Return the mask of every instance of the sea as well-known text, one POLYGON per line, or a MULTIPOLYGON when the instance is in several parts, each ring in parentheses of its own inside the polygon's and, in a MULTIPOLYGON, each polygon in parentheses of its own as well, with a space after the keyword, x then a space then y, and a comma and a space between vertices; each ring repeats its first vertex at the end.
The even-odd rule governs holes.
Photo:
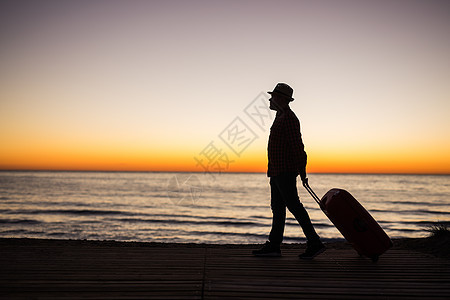
MULTIPOLYGON (((182 173, 148 172, 104 172, 0 171, 0 238, 13 238, 80 239, 175 243, 239 244, 252 243, 262 243, 266 240, 271 227, 271 219, 269 179, 263 173, 182 173)), ((335 174, 309 174, 309 184, 320 197, 332 188, 341 188, 350 192, 372 215, 391 238, 414 238, 428 236, 431 225, 438 223, 450 225, 450 175, 387 175, 335 174)), ((324 241, 343 240, 342 236, 299 182, 298 187, 300 199, 307 210, 318 233, 324 241)), ((284 243, 301 243, 306 241, 301 228, 291 214, 287 212, 284 243)))

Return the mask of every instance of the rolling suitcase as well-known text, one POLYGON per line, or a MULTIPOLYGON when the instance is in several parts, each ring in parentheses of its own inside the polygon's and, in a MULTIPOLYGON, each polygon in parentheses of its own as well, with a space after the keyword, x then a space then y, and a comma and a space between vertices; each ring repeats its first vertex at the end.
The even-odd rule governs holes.
POLYGON ((378 260, 379 256, 392 247, 392 242, 388 236, 376 221, 362 205, 348 192, 344 190, 335 188, 330 190, 320 199, 316 195, 307 182, 303 185, 330 220, 346 239, 360 255, 366 256, 370 258, 375 262, 378 260))

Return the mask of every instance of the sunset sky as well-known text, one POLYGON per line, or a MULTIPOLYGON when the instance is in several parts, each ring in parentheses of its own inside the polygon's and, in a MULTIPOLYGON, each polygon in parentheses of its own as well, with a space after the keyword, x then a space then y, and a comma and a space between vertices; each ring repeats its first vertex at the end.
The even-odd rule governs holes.
POLYGON ((264 106, 268 98, 266 92, 273 89, 277 82, 286 82, 294 88, 294 98, 291 107, 301 121, 302 133, 308 157, 308 172, 393 173, 450 173, 450 1, 441 0, 331 1, 60 1, 12 1, 0 1, 0 169, 187 171, 239 171, 266 172, 266 150, 270 124, 274 119, 264 106))

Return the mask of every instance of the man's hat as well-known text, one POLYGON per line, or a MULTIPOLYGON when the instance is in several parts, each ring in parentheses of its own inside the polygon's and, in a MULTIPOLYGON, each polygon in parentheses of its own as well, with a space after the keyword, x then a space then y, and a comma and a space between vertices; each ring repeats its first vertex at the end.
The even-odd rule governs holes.
POLYGON ((278 83, 272 92, 267 92, 270 94, 271 94, 275 93, 286 97, 290 99, 291 102, 292 100, 293 102, 294 98, 292 98, 293 93, 293 89, 288 85, 284 83, 278 83))

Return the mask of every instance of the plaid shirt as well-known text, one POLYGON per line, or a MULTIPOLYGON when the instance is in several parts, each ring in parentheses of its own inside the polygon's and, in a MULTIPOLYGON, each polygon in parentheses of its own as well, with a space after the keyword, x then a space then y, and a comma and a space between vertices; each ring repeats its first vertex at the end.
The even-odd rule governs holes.
POLYGON ((279 175, 283 173, 292 173, 299 174, 302 178, 306 177, 305 169, 307 161, 307 157, 302 140, 300 129, 300 123, 293 111, 288 108, 285 112, 278 112, 270 130, 268 145, 268 167, 267 176, 270 177, 279 175))

